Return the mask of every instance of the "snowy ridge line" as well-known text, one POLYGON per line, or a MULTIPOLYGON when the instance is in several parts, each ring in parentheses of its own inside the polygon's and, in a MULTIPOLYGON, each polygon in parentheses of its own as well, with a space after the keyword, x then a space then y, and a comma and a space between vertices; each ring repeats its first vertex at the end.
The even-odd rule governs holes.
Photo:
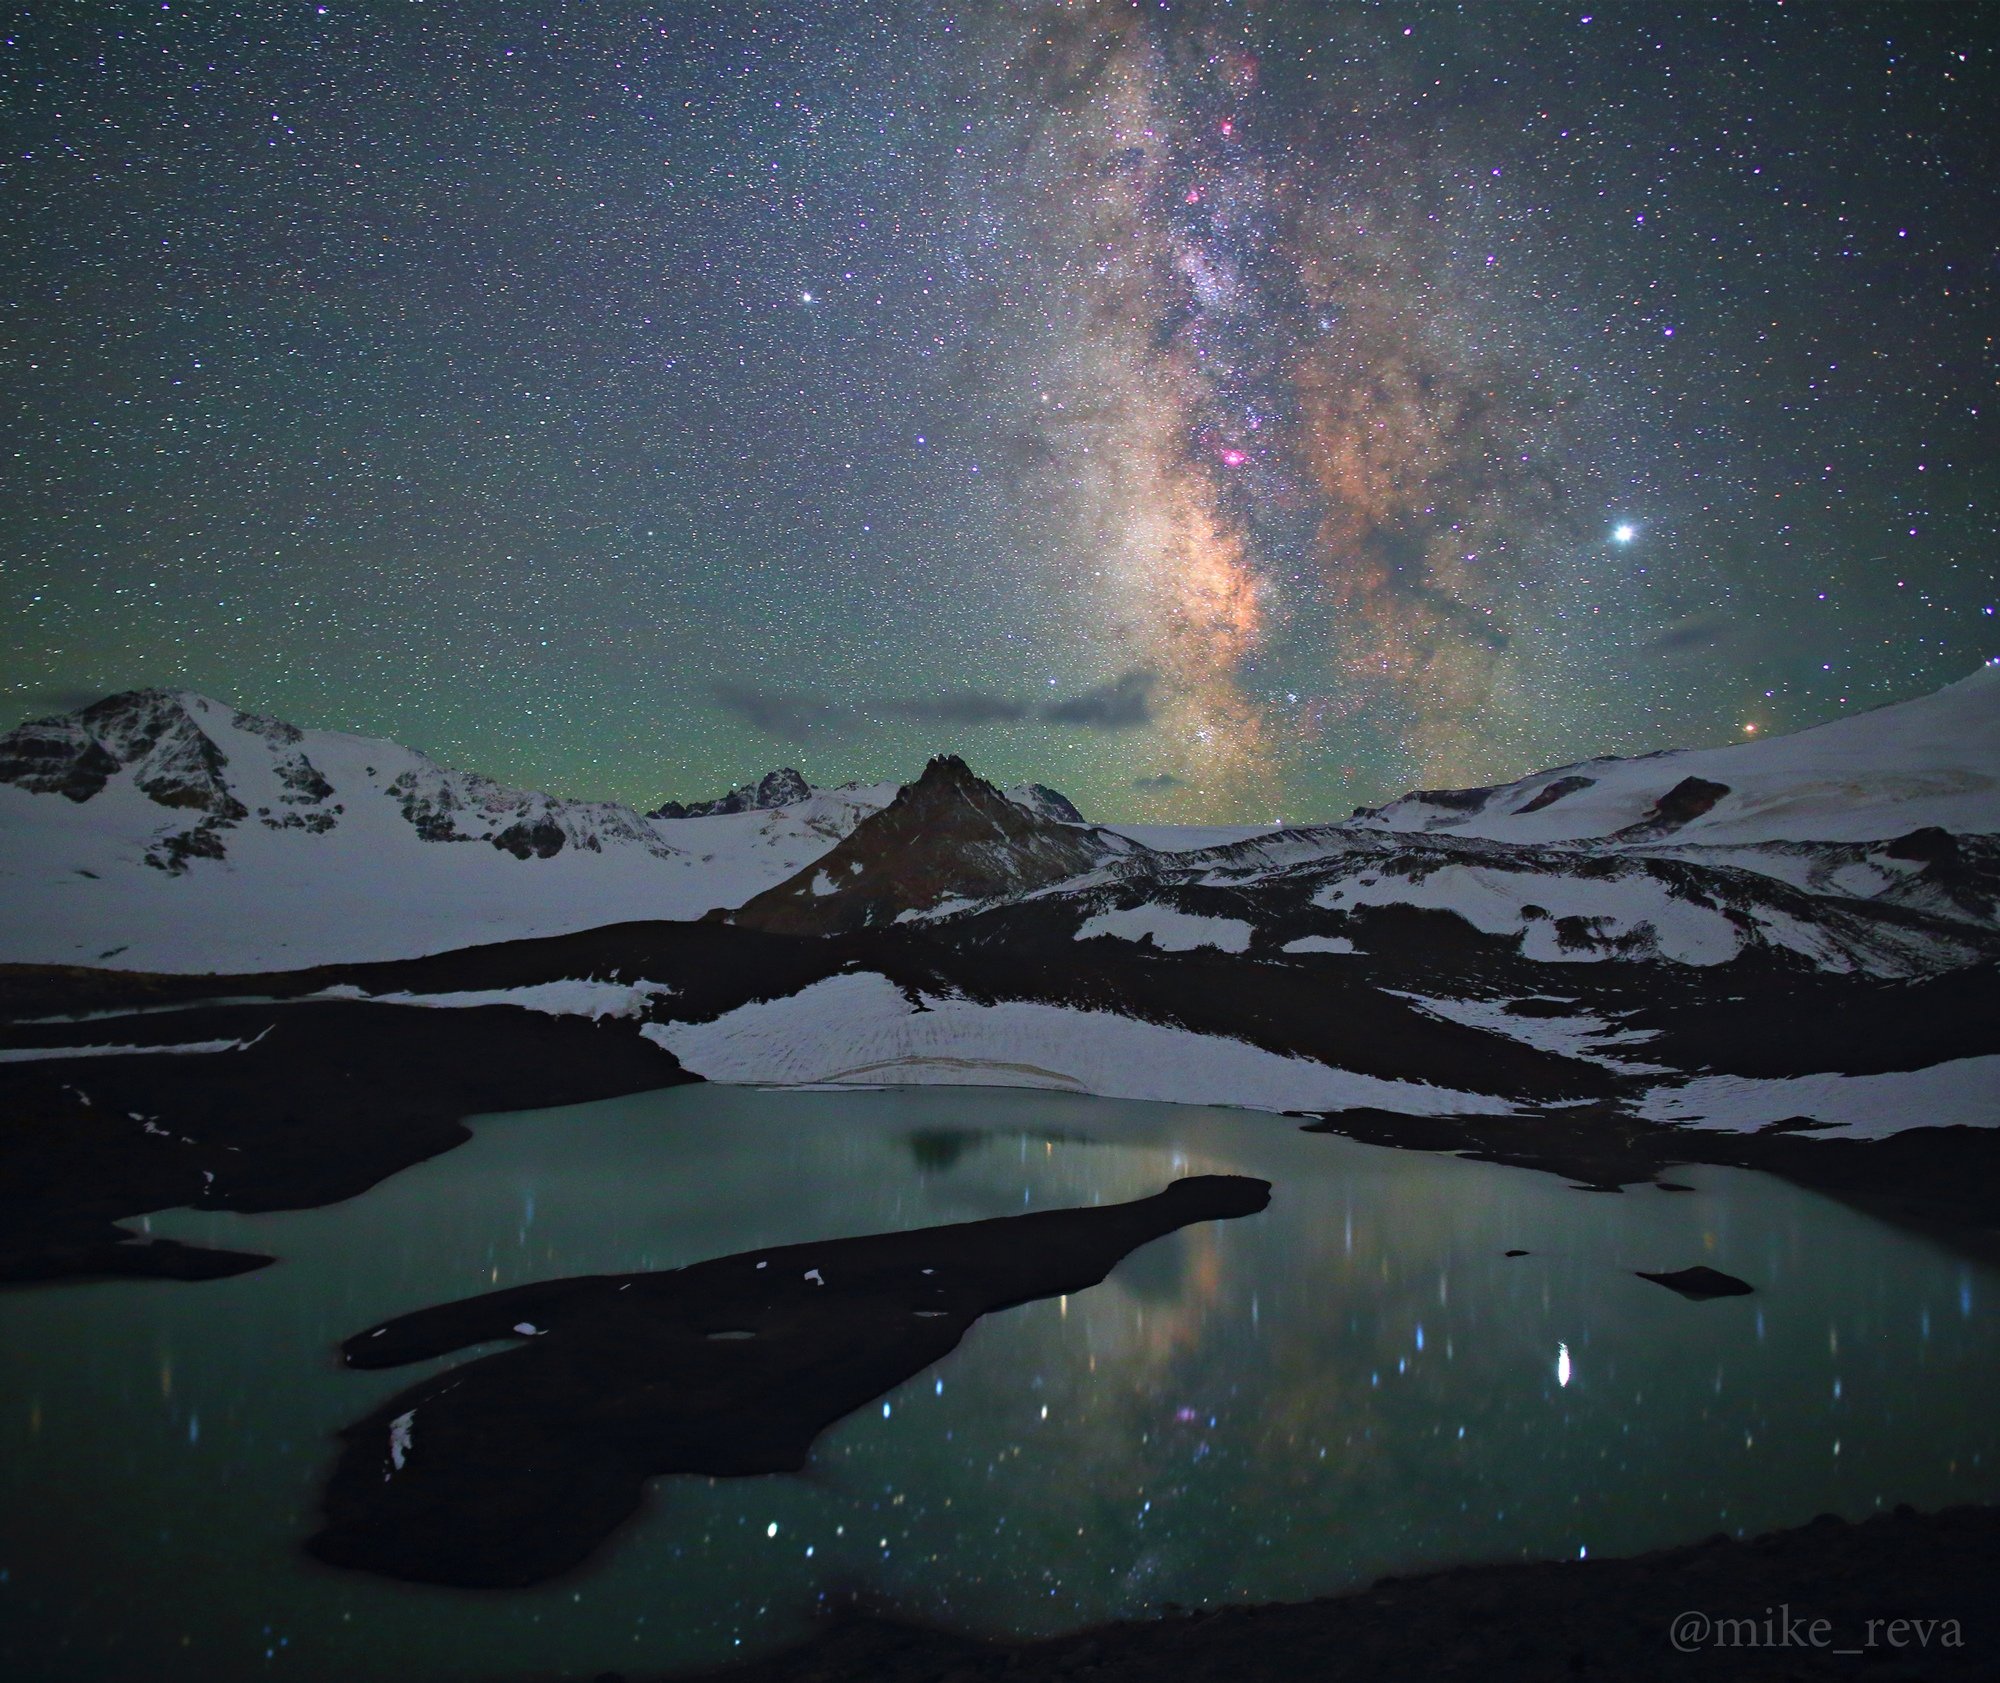
POLYGON ((0 1049, 0 1063, 14 1062, 47 1061, 70 1058, 117 1056, 211 1054, 245 1050, 255 1045, 271 1032, 270 1025, 255 1036, 245 1039, 147 1045, 123 1044, 44 1048, 18 1048, 0 1049))

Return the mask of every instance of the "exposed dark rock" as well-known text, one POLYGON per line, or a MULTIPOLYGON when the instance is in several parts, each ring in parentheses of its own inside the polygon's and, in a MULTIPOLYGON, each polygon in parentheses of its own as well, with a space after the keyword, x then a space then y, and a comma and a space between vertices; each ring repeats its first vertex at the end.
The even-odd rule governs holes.
POLYGON ((495 1588, 531 1585, 577 1565, 638 1507, 648 1477, 676 1473, 729 1477, 797 1471, 820 1431, 951 1352, 981 1314, 1098 1284, 1131 1249, 1193 1222, 1254 1214, 1268 1204, 1269 1183, 1244 1177, 1195 1176, 1135 1203, 1028 1214, 947 1227, 764 1249, 664 1272, 544 1281, 405 1315, 347 1339, 342 1350, 350 1367, 393 1367, 495 1339, 521 1340, 512 1348, 440 1374, 396 1396, 341 1433, 346 1445, 326 1490, 326 1525, 307 1546, 328 1563, 422 1581, 495 1588))
POLYGON ((0 1066, 0 1281, 138 1272, 202 1279, 256 1264, 201 1261, 222 1255, 137 1244, 114 1223, 173 1205, 253 1211, 315 1206, 355 1195, 385 1176, 468 1140, 464 1115, 585 1101, 692 1081, 670 1054, 639 1036, 632 1022, 552 1017, 507 1006, 441 1010, 356 1002, 312 1002, 278 1006, 228 1006, 34 1028, 31 1042, 43 1047, 236 1041, 241 1050, 38 1059, 0 1066))
POLYGON ((427 787, 415 772, 404 772, 388 785, 387 792, 397 800, 403 816, 423 841, 445 843, 469 839, 458 830, 455 816, 461 806, 449 782, 427 787))
POLYGON ((1516 1258, 1526 1256, 1532 1253, 1524 1249, 1510 1249, 1503 1254, 1509 1258, 1516 1258))
POLYGON ((1891 858, 1936 864, 1956 861, 1961 854, 1958 839, 1940 827, 1929 825, 1883 844, 1882 851, 1891 858))
POLYGON ((0 1250, 0 1281, 10 1284, 77 1278, 152 1278, 194 1282, 230 1277, 269 1265, 275 1258, 261 1254, 190 1245, 166 1238, 148 1240, 107 1222, 94 1232, 76 1226, 30 1254, 11 1244, 0 1250))
POLYGON ((172 875, 184 872, 190 859, 225 857, 223 832, 248 816, 247 809, 231 794, 226 779, 227 757, 199 726, 180 696, 164 690, 139 690, 109 696, 76 713, 30 722, 0 738, 0 779, 36 793, 58 793, 77 803, 92 799, 120 769, 132 768, 134 785, 158 805, 201 815, 188 830, 159 837, 147 847, 145 862, 172 875))
POLYGON ((493 835, 490 840, 497 849, 512 854, 516 859, 549 858, 560 852, 566 842, 562 827, 547 817, 533 821, 518 821, 493 835))
MULTIPOLYGON (((1370 1108, 1329 1112, 1306 1130, 1337 1133, 1375 1144, 1458 1153, 1473 1159, 1533 1168, 1603 1189, 1652 1182, 1666 1168, 1697 1163, 1762 1170, 1839 1199, 1878 1218, 1924 1232, 1966 1254, 2000 1261, 2000 1221, 1996 1221, 1993 1188, 2000 1185, 2000 1130, 1965 1127, 1916 1127, 1876 1141, 1810 1135, 1742 1133, 1651 1124, 1608 1105, 1568 1107, 1527 1116, 1409 1116, 1370 1108)), ((1671 1190, 1696 1190, 1679 1183, 1666 1183, 1671 1190)))
POLYGON ((191 859, 223 860, 226 856, 226 846, 220 831, 223 826, 212 820, 205 820, 191 829, 162 836, 148 847, 143 857, 146 864, 170 875, 184 875, 191 859))
POLYGON ((1704 1300, 1721 1297, 1748 1295, 1754 1291, 1753 1286, 1739 1278, 1703 1265, 1698 1265, 1672 1272, 1635 1271, 1637 1277, 1654 1282, 1693 1300, 1704 1300))
POLYGON ((1632 842, 1657 839, 1680 829, 1713 808, 1718 801, 1730 792, 1727 785, 1689 776, 1662 795, 1640 820, 1614 833, 1609 839, 1616 842, 1632 842))
POLYGON ((0 780, 34 793, 58 793, 81 804, 100 791, 119 768, 119 761, 94 740, 74 717, 57 717, 27 722, 0 738, 0 780))
POLYGON ((1516 809, 1516 816, 1526 815, 1543 810, 1570 794, 1594 786, 1596 779, 1580 775, 1568 775, 1556 779, 1544 786, 1527 802, 1516 809))
POLYGON ((934 758, 916 783, 904 786, 889 806, 863 820, 841 843, 793 877, 756 896, 732 916, 738 925, 786 934, 824 935, 890 924, 903 912, 929 909, 948 899, 975 901, 1033 891, 1138 849, 1134 844, 1101 831, 1079 829, 1035 815, 971 772, 956 755, 934 758))

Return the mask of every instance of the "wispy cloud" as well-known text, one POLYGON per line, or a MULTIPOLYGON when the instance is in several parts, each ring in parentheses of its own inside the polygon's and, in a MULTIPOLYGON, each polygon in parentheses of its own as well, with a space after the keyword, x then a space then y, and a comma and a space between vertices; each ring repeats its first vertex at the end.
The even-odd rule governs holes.
POLYGON ((1159 682, 1158 674, 1144 668, 1128 671, 1113 680, 1047 706, 1041 717, 1052 722, 1081 725, 1096 730, 1114 731, 1132 729, 1152 722, 1151 701, 1159 682))
POLYGON ((1719 612, 1708 612, 1689 616, 1663 629, 1641 646, 1646 653, 1669 654, 1712 648, 1722 643, 1732 634, 1733 624, 1729 617, 1719 612))
POLYGON ((722 684, 715 687, 715 699, 724 708, 760 730, 790 741, 799 742, 840 734, 852 727, 852 710, 827 698, 806 692, 767 690, 749 686, 722 684))

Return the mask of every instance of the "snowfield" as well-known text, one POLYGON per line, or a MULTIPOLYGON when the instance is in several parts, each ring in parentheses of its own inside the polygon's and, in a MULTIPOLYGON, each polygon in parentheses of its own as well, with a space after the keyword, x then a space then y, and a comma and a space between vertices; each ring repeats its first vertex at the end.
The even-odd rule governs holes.
POLYGON ((1817 1074, 1780 1079, 1710 1076, 1651 1091, 1637 1110, 1647 1120, 1708 1129, 1748 1131, 1800 1116, 1831 1126, 1829 1137, 1879 1139, 1910 1128, 1951 1126, 2000 1127, 2000 1055, 1958 1059, 1916 1070, 1867 1075, 1817 1074))
POLYGON ((2000 832, 2000 663, 1991 663, 1935 693, 1785 735, 1708 749, 1678 750, 1631 759, 1605 758, 1541 772, 1489 791, 1455 792, 1443 802, 1414 793, 1354 821, 1357 828, 1424 831, 1525 843, 1618 839, 1618 831, 1646 822, 1659 799, 1690 778, 1727 789, 1711 808, 1668 832, 1675 842, 1747 844, 1777 841, 1854 842, 1883 840, 1931 825, 1962 834, 2000 832))
POLYGON ((1030 1003, 983 1004, 925 995, 916 1003, 880 973, 859 972, 826 979, 789 998, 745 1006, 709 1023, 646 1024, 641 1033, 673 1053, 689 1071, 714 1081, 762 1085, 897 1084, 997 1085, 1048 1088, 1116 1097, 1276 1110, 1378 1107, 1419 1115, 1506 1112, 1513 1107, 1487 1096, 1354 1074, 1305 1058, 1284 1056, 1235 1040, 1203 1035, 1112 1014, 1030 1003))
POLYGON ((817 790, 794 806, 701 818, 649 819, 614 803, 565 802, 450 770, 393 742, 259 721, 197 694, 172 699, 224 758, 221 779, 246 816, 216 832, 224 857, 189 856, 177 872, 146 862, 164 838, 187 831, 203 814, 158 803, 138 787, 144 764, 127 765, 85 801, 0 783, 0 962, 114 964, 121 968, 162 971, 254 971, 410 957, 503 940, 568 933, 631 920, 695 920, 714 907, 732 908, 808 866, 896 794, 895 784, 817 790), (554 825, 564 842, 552 856, 516 857, 489 838, 519 823, 554 825), (305 802, 284 779, 303 763, 329 793, 305 802))
POLYGON ((307 999, 346 999, 429 1008, 459 1008, 506 1005, 550 1015, 574 1015, 596 1020, 606 1017, 635 1018, 645 1015, 654 1000, 673 994, 671 985, 646 981, 629 984, 593 980, 568 979, 516 987, 426 994, 403 992, 369 994, 352 985, 337 985, 307 999))
POLYGON ((1162 951, 1188 951, 1206 947, 1234 953, 1246 952, 1254 930, 1247 921, 1186 913, 1168 905, 1146 904, 1135 907, 1092 915, 1078 929, 1074 938, 1080 941, 1099 936, 1110 936, 1137 942, 1149 939, 1162 951))

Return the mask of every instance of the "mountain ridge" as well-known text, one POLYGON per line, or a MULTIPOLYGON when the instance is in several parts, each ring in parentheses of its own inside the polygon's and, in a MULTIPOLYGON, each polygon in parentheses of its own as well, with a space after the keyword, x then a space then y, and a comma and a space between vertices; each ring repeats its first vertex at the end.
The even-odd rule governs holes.
POLYGON ((1341 943, 1390 904, 1444 911, 1563 961, 1698 952, 1704 961, 1769 945, 1821 962, 1889 971, 1959 961, 1992 929, 2000 888, 1990 837, 2000 833, 2000 672, 1991 666, 1933 695, 1758 743, 1579 762, 1487 789, 1418 792, 1341 823, 1239 831, 1088 825, 1067 799, 1039 784, 997 789, 954 760, 955 818, 935 809, 884 853, 882 836, 834 861, 838 877, 812 867, 924 782, 820 789, 783 767, 678 819, 514 789, 389 742, 300 728, 184 691, 127 691, 0 738, 0 960, 243 970, 389 958, 620 922, 738 912, 803 932, 896 918, 950 919, 997 899, 1096 893, 1119 881, 1123 900, 1097 905, 1110 930, 1158 923, 1146 942, 1195 937, 1166 914, 1194 916, 1200 873, 1284 905, 1296 938, 1341 943), (1294 906, 1282 877, 1303 871, 1340 905, 1294 906), (912 854, 931 819, 940 832, 912 854))
POLYGON ((917 780, 903 787, 888 806, 866 818, 814 864, 749 901, 729 917, 744 926, 781 934, 828 934, 845 932, 933 910, 946 901, 972 903, 1031 892, 1142 849, 1140 844, 1106 831, 1042 816, 978 777, 955 754, 933 757, 917 780))

